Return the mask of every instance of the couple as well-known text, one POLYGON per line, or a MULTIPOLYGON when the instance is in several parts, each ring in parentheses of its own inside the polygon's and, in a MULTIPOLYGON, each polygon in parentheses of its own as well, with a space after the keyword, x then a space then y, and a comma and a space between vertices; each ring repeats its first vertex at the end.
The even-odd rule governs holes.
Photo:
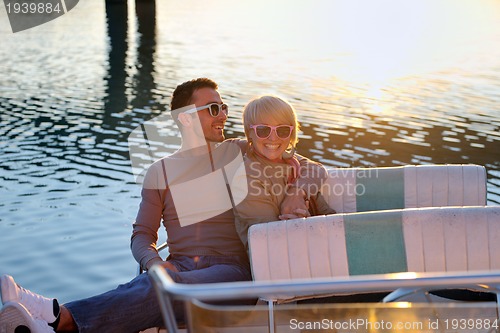
MULTIPOLYGON (((228 107, 222 102, 216 83, 206 78, 200 78, 183 83, 176 88, 172 96, 171 107, 173 117, 179 127, 182 137, 181 148, 176 153, 153 164, 145 176, 140 207, 133 229, 131 244, 132 253, 143 269, 147 270, 153 265, 162 265, 176 283, 207 283, 252 280, 246 249, 246 232, 251 224, 286 218, 309 216, 309 208, 316 207, 314 213, 332 213, 317 192, 326 176, 326 170, 320 165, 286 150, 296 145, 298 127, 295 112, 289 104, 279 98, 267 96, 252 101, 246 106, 243 114, 245 130, 248 141, 236 139, 224 140, 223 127, 227 119, 228 107), (154 247, 158 239, 158 230, 162 221, 167 231, 170 256, 164 262, 154 247), (185 184, 195 184, 214 175, 218 175, 195 192, 186 192, 185 184), (222 180, 223 186, 212 181, 216 178, 222 180), (220 197, 229 199, 229 203, 221 201, 220 197)), ((1 291, 3 307, 0 313, 0 331, 17 333, 74 332, 137 332, 152 327, 163 326, 161 312, 151 280, 146 273, 106 293, 60 306, 56 299, 45 298, 19 286, 7 275, 1 276, 1 291)), ((174 308, 179 319, 183 317, 182 307, 177 304, 174 308)))

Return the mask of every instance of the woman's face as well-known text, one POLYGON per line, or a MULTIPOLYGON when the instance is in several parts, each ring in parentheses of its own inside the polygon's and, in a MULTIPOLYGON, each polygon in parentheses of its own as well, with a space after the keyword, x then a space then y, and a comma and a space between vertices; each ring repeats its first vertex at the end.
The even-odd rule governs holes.
MULTIPOLYGON (((282 160, 282 154, 288 147, 291 139, 289 134, 286 138, 283 138, 286 134, 291 133, 292 129, 288 129, 285 127, 281 127, 276 129, 272 129, 270 135, 266 138, 262 138, 270 128, 257 128, 258 135, 256 135, 256 129, 250 128, 250 137, 253 142, 253 146, 256 152, 261 155, 272 161, 278 162, 282 160)), ((288 124, 282 124, 278 122, 270 117, 265 117, 261 124, 252 124, 255 125, 262 125, 277 126, 284 125, 289 127, 288 124)))

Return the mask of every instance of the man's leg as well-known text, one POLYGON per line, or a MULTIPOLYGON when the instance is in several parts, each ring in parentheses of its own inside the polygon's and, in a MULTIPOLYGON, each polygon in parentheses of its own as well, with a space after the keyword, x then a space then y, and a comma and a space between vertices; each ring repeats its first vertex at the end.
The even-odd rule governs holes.
MULTIPOLYGON (((75 323, 80 333, 91 332, 115 332, 119 333, 136 332, 152 327, 164 326, 156 293, 149 277, 146 273, 138 276, 132 281, 106 293, 89 298, 65 304, 62 308, 58 331, 75 331, 75 323)), ((206 283, 251 280, 250 269, 247 262, 241 262, 230 257, 198 257, 185 259, 191 267, 177 266, 182 268, 180 272, 167 271, 177 283, 206 283)), ((183 319, 183 309, 177 301, 174 308, 176 318, 183 319)), ((30 308, 30 314, 40 312, 30 308)))
MULTIPOLYGON (((203 256, 199 257, 191 258, 185 257, 178 262, 174 257, 174 260, 180 267, 180 272, 170 274, 174 281, 178 283, 194 284, 199 283, 233 282, 240 281, 248 281, 252 279, 250 266, 246 257, 244 258, 232 256, 203 256), (182 270, 187 268, 191 270, 182 270)), ((256 305, 256 299, 234 299, 236 300, 218 301, 211 301, 206 303, 212 304, 229 305, 256 305)), ((174 310, 180 305, 174 301, 174 310)))
MULTIPOLYGON (((138 276, 128 283, 119 286, 115 289, 99 295, 85 299, 65 304, 63 307, 67 309, 78 327, 80 333, 91 332, 115 332, 119 333, 136 332, 152 327, 163 326, 163 321, 156 293, 150 279, 146 273, 138 276)), ((56 331, 64 331, 63 323, 67 318, 62 310, 61 326, 56 331)))
MULTIPOLYGON (((136 332, 152 327, 160 327, 164 325, 163 319, 155 290, 149 277, 146 273, 138 276, 132 281, 106 293, 86 299, 65 304, 64 306, 71 314, 81 333, 90 332, 115 332, 119 333, 136 332)), ((190 284, 241 281, 251 280, 250 268, 246 259, 241 259, 237 257, 223 257, 208 256, 194 258, 182 257, 183 264, 189 261, 186 266, 177 266, 188 270, 177 272, 166 269, 172 279, 178 283, 186 283, 190 284)), ((183 305, 179 302, 175 302, 173 306, 176 318, 180 321, 184 320, 183 305)), ((61 318, 61 322, 65 321, 65 316, 61 318)))
POLYGON ((168 272, 173 280, 177 283, 195 284, 202 283, 232 282, 239 281, 247 281, 252 279, 250 267, 247 259, 235 256, 201 256, 193 258, 188 257, 172 258, 174 265, 179 268, 179 272, 168 272))

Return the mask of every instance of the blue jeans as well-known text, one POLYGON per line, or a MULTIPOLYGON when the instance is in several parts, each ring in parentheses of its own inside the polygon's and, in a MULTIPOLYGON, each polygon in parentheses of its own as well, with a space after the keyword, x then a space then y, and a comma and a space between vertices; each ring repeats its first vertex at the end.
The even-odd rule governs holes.
MULTIPOLYGON (((160 327, 164 326, 161 312, 154 287, 146 272, 127 283, 119 286, 115 289, 93 297, 68 303, 64 305, 71 313, 81 333, 90 332, 101 332, 134 333, 152 327, 160 327)), ((174 256, 168 259, 180 272, 174 272, 166 268, 167 273, 178 283, 186 283, 190 284, 241 281, 251 280, 251 273, 247 258, 232 256, 200 256, 195 258, 183 256, 174 256)), ((174 307, 176 318, 183 321, 183 308, 177 301, 174 307)))

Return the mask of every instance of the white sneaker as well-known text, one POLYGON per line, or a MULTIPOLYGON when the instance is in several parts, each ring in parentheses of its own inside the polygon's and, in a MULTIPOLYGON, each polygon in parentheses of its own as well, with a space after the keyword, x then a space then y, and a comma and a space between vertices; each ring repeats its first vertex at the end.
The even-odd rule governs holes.
POLYGON ((34 319, 22 304, 15 302, 6 302, 0 311, 0 333, 54 333, 54 329, 45 322, 39 319, 34 319))
POLYGON ((60 309, 57 300, 43 297, 17 285, 12 277, 8 275, 3 275, 0 279, 1 293, 2 303, 6 304, 10 302, 17 302, 23 305, 33 318, 42 320, 50 324, 54 323, 58 318, 60 309))

